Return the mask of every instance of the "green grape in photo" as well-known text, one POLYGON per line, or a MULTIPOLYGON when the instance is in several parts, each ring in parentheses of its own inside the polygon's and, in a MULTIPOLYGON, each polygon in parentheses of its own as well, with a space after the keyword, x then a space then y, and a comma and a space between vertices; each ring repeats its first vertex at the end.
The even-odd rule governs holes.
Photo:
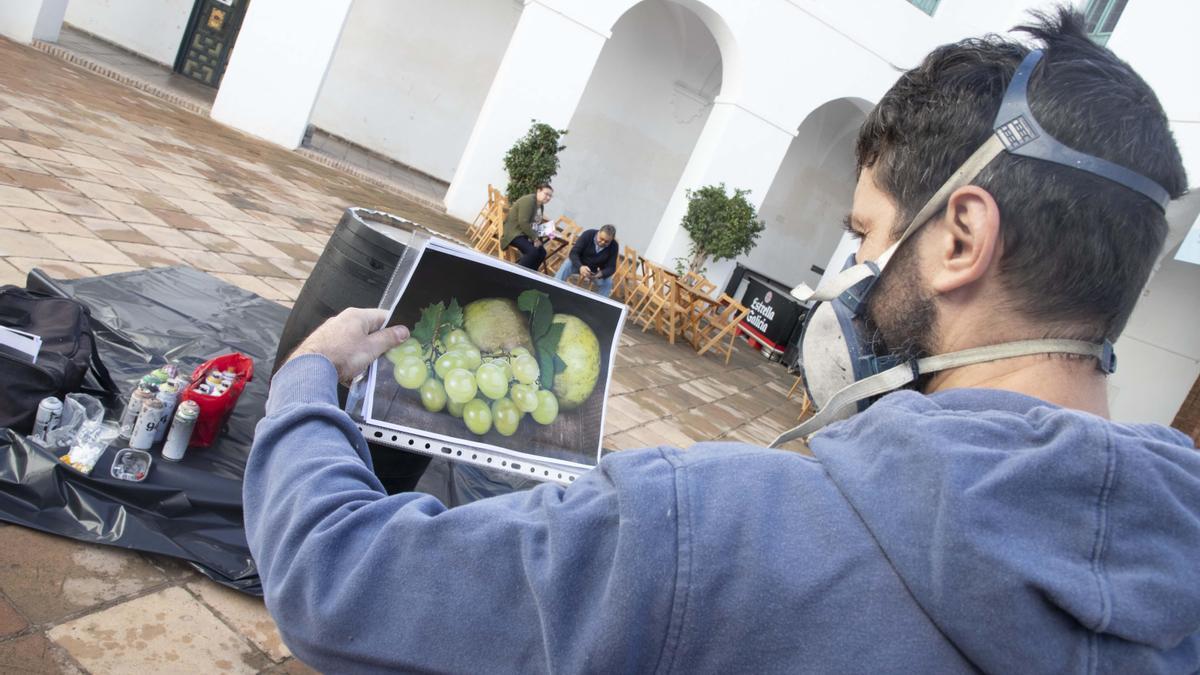
POLYGON ((407 389, 416 389, 424 383, 428 375, 428 370, 425 360, 417 356, 408 355, 401 358, 394 368, 394 377, 399 385, 407 389))
POLYGON ((537 379, 539 375, 539 368, 537 360, 529 354, 523 354, 512 360, 512 366, 513 376, 520 382, 526 384, 533 384, 537 379))
POLYGON ((463 418, 463 411, 465 404, 456 402, 448 399, 446 406, 446 410, 454 417, 459 418, 463 418))
POLYGON ((512 436, 517 431, 522 414, 510 398, 502 398, 493 402, 491 407, 492 421, 497 432, 505 436, 512 436))
POLYGON ((518 383, 511 386, 510 398, 519 410, 524 413, 531 413, 538 407, 538 390, 536 386, 537 385, 518 383))
POLYGON ((471 371, 475 371, 482 363, 482 356, 479 350, 470 344, 454 348, 451 353, 458 354, 460 366, 471 371))
POLYGON ((389 350, 386 354, 386 358, 395 365, 405 356, 421 356, 424 350, 418 340, 410 338, 399 345, 389 350))
POLYGON ((452 350, 460 346, 474 346, 465 330, 461 329, 455 329, 447 334, 443 341, 443 343, 448 350, 452 350))
POLYGON ((429 378, 419 387, 419 392, 422 403, 425 408, 431 412, 439 412, 446 406, 447 400, 446 392, 442 383, 435 378, 429 378))
POLYGON ((559 412, 559 407, 557 398, 551 391, 545 390, 537 390, 537 405, 531 414, 532 418, 538 423, 542 425, 547 425, 554 422, 559 412))
POLYGON ((493 362, 481 364, 475 374, 478 390, 490 399, 497 399, 504 397, 508 392, 509 387, 508 380, 502 367, 493 362))
POLYGON ((486 403, 479 399, 472 399, 465 404, 462 409, 462 417, 468 429, 473 433, 477 435, 484 435, 491 429, 492 423, 492 414, 490 409, 486 403))
POLYGON ((447 373, 444 379, 444 386, 449 399, 456 402, 465 403, 474 398, 477 392, 477 387, 474 374, 462 368, 455 368, 447 373))
POLYGON ((447 352, 438 358, 434 364, 434 370, 439 379, 445 380, 449 371, 459 368, 463 368, 462 357, 456 352, 447 352))

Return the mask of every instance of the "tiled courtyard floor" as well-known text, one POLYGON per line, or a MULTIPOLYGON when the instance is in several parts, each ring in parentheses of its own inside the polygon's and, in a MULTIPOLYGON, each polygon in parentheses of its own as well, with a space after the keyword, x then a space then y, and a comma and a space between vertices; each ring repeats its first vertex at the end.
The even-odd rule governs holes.
MULTIPOLYGON (((464 234, 464 223, 279 148, 263 143, 44 54, 0 39, 0 282, 22 285, 29 268, 40 267, 55 277, 73 278, 164 265, 191 265, 262 296, 291 305, 345 207, 356 204, 392 212, 452 237, 464 234)), ((217 586, 170 559, 82 544, 9 525, 0 525, 0 672, 306 672, 304 666, 290 657, 260 601, 217 586)), ((740 346, 728 367, 712 356, 698 357, 684 345, 672 346, 653 334, 627 329, 618 355, 604 445, 617 449, 725 438, 764 444, 794 421, 799 406, 784 397, 792 380, 781 367, 740 346)))

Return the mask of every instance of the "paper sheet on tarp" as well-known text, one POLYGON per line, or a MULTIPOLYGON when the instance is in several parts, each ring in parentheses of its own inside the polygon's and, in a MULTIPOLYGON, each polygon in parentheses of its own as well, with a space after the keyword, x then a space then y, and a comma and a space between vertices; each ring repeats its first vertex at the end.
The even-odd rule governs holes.
MULTIPOLYGON (((157 453, 149 480, 138 484, 110 477, 111 462, 121 444, 110 446, 87 477, 56 461, 54 455, 8 429, 0 430, 0 519, 82 541, 111 545, 181 558, 217 582, 251 594, 261 594, 260 580, 246 544, 241 499, 242 477, 255 426, 263 414, 268 386, 267 377, 258 377, 248 383, 220 439, 210 449, 191 449, 181 463, 165 462, 157 453)), ((201 272, 186 268, 166 268, 57 282, 31 274, 29 288, 76 298, 91 310, 100 356, 126 398, 142 375, 169 361, 178 362, 186 371, 214 356, 236 350, 253 358, 262 371, 268 373, 288 309, 201 272)), ((125 400, 106 400, 107 419, 116 419, 125 400)))

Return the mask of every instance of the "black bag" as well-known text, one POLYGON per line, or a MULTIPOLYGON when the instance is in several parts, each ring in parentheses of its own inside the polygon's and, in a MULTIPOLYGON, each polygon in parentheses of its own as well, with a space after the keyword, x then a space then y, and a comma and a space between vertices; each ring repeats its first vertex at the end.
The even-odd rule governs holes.
POLYGON ((75 300, 28 291, 16 286, 0 286, 0 325, 37 335, 43 339, 36 363, 24 360, 19 356, 0 350, 0 427, 7 427, 24 434, 30 434, 40 401, 49 395, 62 398, 65 394, 81 390, 88 371, 92 370, 102 391, 94 393, 120 393, 99 358, 88 310, 75 300))

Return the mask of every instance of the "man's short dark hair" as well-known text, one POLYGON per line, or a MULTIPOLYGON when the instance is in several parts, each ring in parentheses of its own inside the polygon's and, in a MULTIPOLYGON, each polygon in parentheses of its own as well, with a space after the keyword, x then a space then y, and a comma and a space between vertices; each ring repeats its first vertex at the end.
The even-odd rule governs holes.
POLYGON ((538 183, 535 189, 535 193, 539 192, 543 189, 549 189, 553 192, 553 187, 549 182, 538 183))
POLYGON ((600 228, 600 232, 604 232, 611 238, 615 239, 616 229, 614 225, 610 224, 605 224, 600 228))
MULTIPOLYGON (((1150 200, 1132 190, 1086 172, 1035 159, 1002 153, 973 182, 991 193, 1000 208, 1003 250, 999 276, 1019 312, 1034 320, 1057 326, 1049 331, 1058 336, 1094 340, 1119 336, 1162 248, 1167 231, 1166 217, 1150 200)), ((860 130, 856 150, 858 169, 872 168, 877 186, 897 202, 898 217, 893 227, 901 231, 934 192, 989 135, 1008 82, 1029 48, 1012 40, 993 35, 938 47, 916 68, 905 73, 874 108, 860 130)), ((1044 43, 1044 56, 1029 84, 1028 95, 1033 114, 1047 132, 1071 148, 1111 161, 1157 181, 1175 198, 1186 192, 1186 174, 1164 112, 1153 91, 1124 61, 1086 37, 1082 15, 1062 6, 1052 14, 1034 13, 1034 23, 1014 28, 1044 43)))

